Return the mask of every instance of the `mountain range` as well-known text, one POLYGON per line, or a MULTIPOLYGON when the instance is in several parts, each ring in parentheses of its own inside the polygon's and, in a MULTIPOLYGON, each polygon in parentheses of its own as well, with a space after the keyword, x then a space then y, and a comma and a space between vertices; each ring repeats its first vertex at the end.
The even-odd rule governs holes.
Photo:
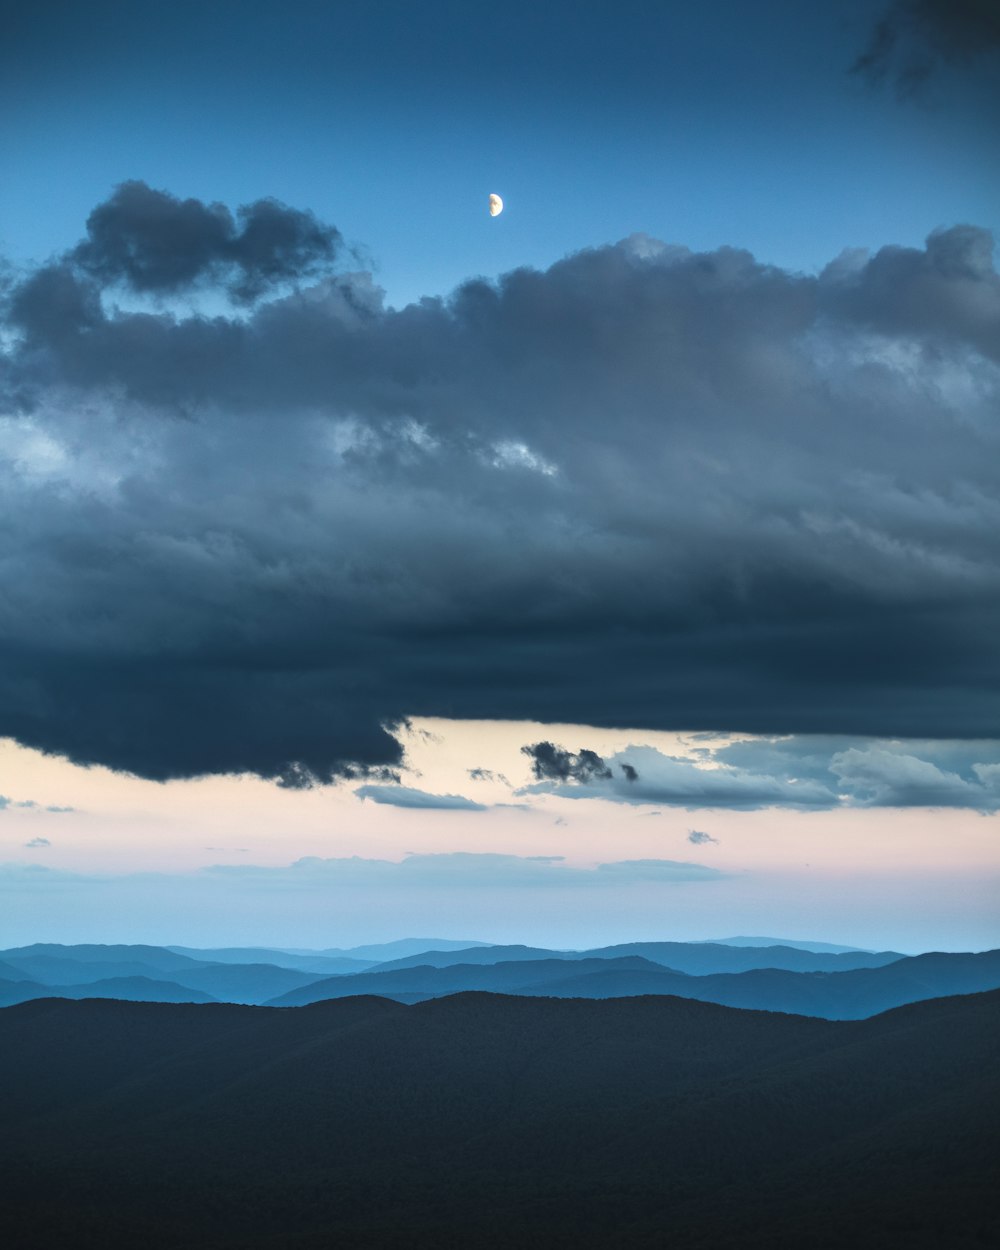
POLYGON ((517 945, 463 944, 435 939, 410 939, 343 953, 336 950, 309 953, 260 947, 206 949, 142 945, 37 944, 0 951, 0 1007, 45 997, 200 1003, 220 1002, 287 1007, 360 995, 379 995, 407 1004, 466 991, 569 998, 613 998, 660 993, 730 1006, 842 1019, 862 1018, 911 1001, 1000 988, 1000 952, 904 954, 892 951, 812 950, 807 943, 786 944, 761 938, 762 946, 749 946, 739 937, 731 943, 636 942, 573 952, 517 945))

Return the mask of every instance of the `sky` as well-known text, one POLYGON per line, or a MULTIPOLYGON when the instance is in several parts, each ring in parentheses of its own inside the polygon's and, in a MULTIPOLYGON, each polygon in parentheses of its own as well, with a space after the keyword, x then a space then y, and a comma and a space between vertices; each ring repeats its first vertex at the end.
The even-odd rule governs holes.
POLYGON ((1000 287, 993 250, 1000 219, 1000 20, 983 0, 844 0, 818 10, 787 0, 472 6, 462 3, 68 3, 0 4, 6 36, 0 52, 0 325, 0 943, 118 941, 332 947, 418 935, 569 946, 756 933, 910 951, 1000 946, 1000 287))

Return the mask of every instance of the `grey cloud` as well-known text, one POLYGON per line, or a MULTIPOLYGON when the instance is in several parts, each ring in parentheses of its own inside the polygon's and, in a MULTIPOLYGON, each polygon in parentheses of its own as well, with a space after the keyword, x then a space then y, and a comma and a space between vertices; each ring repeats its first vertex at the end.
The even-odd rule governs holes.
MULTIPOLYGON (((6 796, 0 795, 0 811, 10 808, 29 810, 43 810, 42 804, 33 799, 19 800, 14 800, 6 796)), ((66 813, 75 812, 75 808, 68 806, 49 805, 44 807, 45 811, 52 813, 66 813)))
POLYGON ((34 837, 24 844, 27 849, 38 849, 52 846, 51 841, 43 837, 34 837))
MULTIPOLYGON (((631 781, 609 768, 606 774, 586 784, 571 776, 549 779, 524 787, 523 793, 549 793, 572 799, 598 798, 633 804, 661 804, 688 808, 725 808, 751 810, 773 806, 804 808, 836 806, 836 795, 830 788, 815 781, 798 782, 786 776, 778 776, 736 767, 707 767, 682 757, 668 756, 649 746, 629 746, 628 757, 639 762, 639 779, 631 781)), ((609 763, 621 763, 616 755, 609 763)))
MULTIPOLYGON (((706 759, 690 760, 665 755, 651 747, 629 746, 628 754, 642 763, 641 778, 632 784, 611 771, 610 775, 586 786, 569 777, 550 779, 524 787, 524 793, 551 793, 574 799, 596 798, 634 804, 666 804, 688 808, 724 808, 747 810, 774 807, 821 810, 842 807, 948 807, 990 812, 1000 811, 1000 741, 952 742, 850 740, 807 736, 778 739, 754 739, 719 745, 706 759)), ((714 841, 709 835, 692 829, 687 840, 695 844, 714 841)))
POLYGON ((974 780, 967 780, 931 761, 903 751, 891 751, 874 746, 863 749, 852 747, 833 756, 829 768, 839 779, 842 787, 851 797, 852 804, 857 806, 934 807, 971 807, 986 811, 1000 810, 1000 768, 995 764, 980 772, 974 780))
POLYGON ((492 770, 480 767, 476 767, 467 770, 470 779, 477 781, 498 782, 509 787, 510 783, 506 776, 502 773, 496 772, 492 770))
POLYGON ((540 780, 570 781, 585 784, 592 780, 609 780, 613 774, 601 756, 591 750, 583 748, 574 754, 547 741, 523 746, 520 751, 531 759, 533 775, 540 780))
POLYGON ((209 281, 225 288, 234 300, 249 303, 280 283, 317 276, 330 267, 341 247, 339 231, 318 221, 313 215, 266 198, 238 208, 235 218, 224 205, 179 198, 138 181, 121 183, 110 198, 92 211, 87 222, 87 239, 72 252, 71 261, 103 285, 120 282, 139 293, 172 294, 209 281))
POLYGON ((439 795, 400 785, 388 785, 366 784, 355 789, 354 794, 363 799, 369 799, 378 804, 404 808, 480 811, 485 810, 484 805, 459 795, 447 794, 439 795))
POLYGON ((874 28, 869 43, 852 68, 854 72, 877 85, 890 80, 903 97, 920 92, 936 69, 943 65, 966 65, 980 58, 994 56, 1000 48, 1000 12, 993 0, 892 0, 874 28))
MULTIPOLYGON (((0 369, 0 497, 8 523, 0 537, 9 593, 0 627, 0 732, 34 747, 156 778, 250 771, 294 785, 397 768, 403 760, 397 727, 409 716, 499 718, 653 729, 944 738, 1000 735, 1000 453, 995 415, 1000 399, 1000 288, 986 232, 965 225, 935 234, 925 247, 843 257, 817 278, 783 272, 733 248, 698 255, 642 237, 579 253, 540 273, 526 268, 394 312, 366 275, 337 275, 229 318, 117 310, 99 298, 100 267, 69 258, 27 276, 9 292, 0 369)), ((632 754, 614 763, 638 769, 631 791, 650 781, 632 754)))
POLYGON ((706 832, 692 829, 688 833, 687 840, 694 845, 717 844, 719 840, 706 832))

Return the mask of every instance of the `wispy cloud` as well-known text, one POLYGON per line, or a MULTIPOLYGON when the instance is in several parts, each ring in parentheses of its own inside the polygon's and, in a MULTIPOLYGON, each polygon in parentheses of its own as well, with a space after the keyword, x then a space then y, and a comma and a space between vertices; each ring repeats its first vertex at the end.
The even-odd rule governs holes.
POLYGON ((435 794, 402 785, 389 785, 365 784, 355 789, 354 793, 361 799, 368 799, 378 804, 401 808, 447 810, 486 811, 485 805, 460 795, 450 794, 435 794))
POLYGON ((41 889, 74 881, 81 889, 114 887, 126 893, 144 889, 176 889, 203 898, 220 890, 250 895, 255 892, 354 893, 358 891, 418 893, 429 891, 563 890, 601 890, 616 885, 679 885, 723 879, 727 874, 717 869, 691 862, 657 859, 621 860, 585 867, 570 865, 561 855, 520 856, 500 853, 447 852, 409 855, 398 861, 356 857, 328 858, 304 857, 288 865, 218 864, 186 874, 138 873, 117 875, 80 873, 15 864, 0 864, 0 889, 17 890, 34 883, 41 889))

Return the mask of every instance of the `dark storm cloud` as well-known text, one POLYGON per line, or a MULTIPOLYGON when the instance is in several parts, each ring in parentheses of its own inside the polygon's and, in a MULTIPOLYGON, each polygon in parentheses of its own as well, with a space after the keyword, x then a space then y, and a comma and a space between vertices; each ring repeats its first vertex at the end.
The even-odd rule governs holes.
MULTIPOLYGON (((6 602, 0 618, 0 732, 35 747, 157 778, 249 770, 296 785, 399 766, 403 751, 391 727, 418 715, 697 730, 970 737, 1000 735, 1000 433, 1000 289, 987 232, 962 225, 931 236, 926 247, 838 257, 818 278, 784 272, 732 248, 699 255, 642 237, 570 256, 543 273, 525 269, 393 312, 365 273, 330 276, 231 318, 112 307, 126 267, 81 251, 25 276, 8 291, 0 361, 0 483, 6 602)), ((186 242, 174 266, 139 247, 144 274, 185 272, 230 285, 244 270, 217 270, 186 242)), ((631 794, 655 781, 632 752, 617 763, 615 782, 631 794)), ((788 786, 749 779, 734 801, 769 803, 788 786)), ((698 774, 679 781, 694 801, 707 785, 698 774)))
POLYGON ((854 65, 852 70, 874 83, 892 81, 901 95, 910 95, 920 90, 941 64, 963 65, 982 57, 993 57, 1000 49, 1000 11, 995 0, 892 0, 873 30, 869 43, 854 65))
POLYGON ((74 250, 69 260, 102 284, 121 283, 139 293, 173 294, 209 281, 221 286, 238 302, 249 303, 282 282, 314 276, 330 267, 342 244, 338 230, 320 223, 312 214, 286 206, 271 198, 240 207, 234 217, 222 204, 207 204, 192 198, 183 200, 136 180, 122 183, 108 200, 95 208, 87 220, 87 239, 74 250))

